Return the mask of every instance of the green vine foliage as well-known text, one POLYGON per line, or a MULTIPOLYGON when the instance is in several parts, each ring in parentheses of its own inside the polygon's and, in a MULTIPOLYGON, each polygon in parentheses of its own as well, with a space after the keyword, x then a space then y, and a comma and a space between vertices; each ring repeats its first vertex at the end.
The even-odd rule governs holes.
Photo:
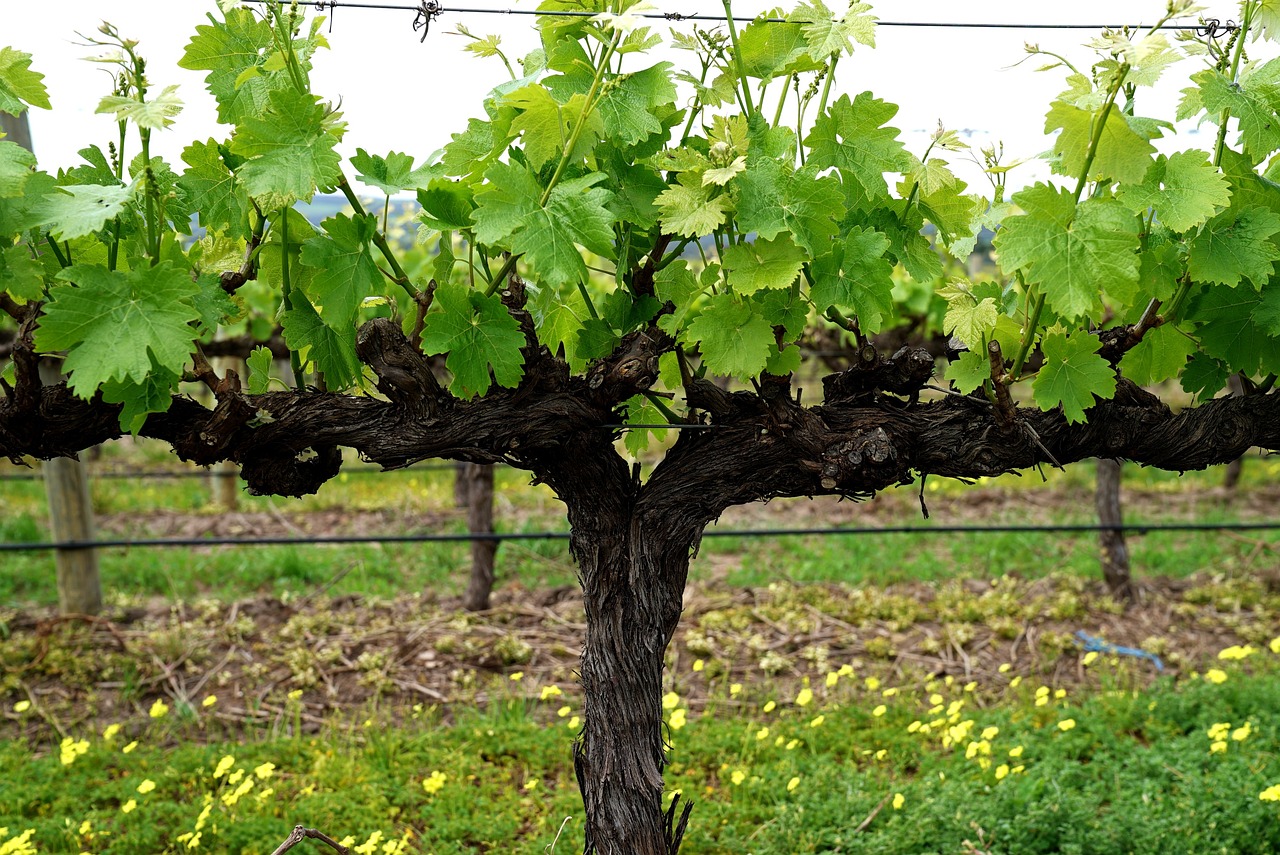
MULTIPOLYGON (((356 357, 356 329, 372 316, 396 316, 429 354, 445 354, 454 395, 475 397, 522 381, 524 334, 500 298, 510 276, 526 281, 537 337, 579 372, 613 351, 627 333, 654 324, 677 342, 693 371, 750 381, 798 369, 806 331, 826 325, 852 337, 872 336, 922 312, 968 348, 947 370, 946 380, 962 394, 1026 383, 1036 404, 1082 421, 1094 400, 1114 395, 1117 370, 1144 385, 1176 378, 1201 399, 1216 394, 1233 372, 1256 379, 1280 373, 1280 159, 1280 59, 1255 59, 1280 32, 1276 3, 1244 0, 1240 31, 1224 39, 1183 31, 1104 32, 1088 44, 1090 64, 1027 47, 1065 86, 1044 114, 1051 179, 1006 196, 1007 165, 995 148, 971 153, 958 135, 940 128, 923 152, 909 151, 893 121, 898 108, 868 92, 832 94, 839 59, 874 45, 875 20, 865 3, 834 11, 815 0, 735 28, 678 25, 660 36, 622 0, 543 0, 544 11, 592 9, 594 17, 541 17, 541 46, 513 63, 495 39, 460 31, 479 57, 498 57, 509 73, 465 126, 424 163, 398 152, 337 154, 346 127, 334 103, 311 91, 310 72, 326 47, 320 17, 305 18, 296 6, 223 4, 192 36, 180 65, 204 73, 227 137, 191 142, 174 165, 149 154, 149 143, 183 107, 173 86, 158 88, 136 45, 105 25, 97 39, 118 83, 98 109, 118 119, 120 137, 83 148, 81 163, 51 174, 13 142, 0 142, 0 284, 12 305, 44 304, 33 338, 38 351, 64 351, 73 392, 123 404, 121 426, 135 431, 191 377, 198 342, 247 331, 263 339, 278 324, 292 354, 297 384, 372 394, 371 376, 356 357), (422 207, 418 239, 427 259, 408 270, 379 217, 365 211, 348 177, 381 196, 414 191, 422 207), (972 281, 960 273, 981 229, 997 226, 998 272, 972 281), (1179 73, 1187 76, 1176 117, 1144 116, 1144 90, 1179 73), (346 194, 354 210, 312 228, 292 207, 334 189, 346 194), (1217 141, 1212 151, 1154 145, 1175 135, 1171 119, 1199 122, 1217 141), (960 155, 980 158, 991 181, 979 194, 955 176, 947 161, 960 155), (1129 329, 1127 343, 1107 358, 1100 330, 1129 329), (665 38, 685 58, 679 66, 649 56, 665 38), (250 269, 239 288, 224 288, 221 273, 250 269), (987 359, 990 342, 1000 343, 1003 365, 987 359), (193 212, 205 236, 190 239, 193 212)), ((28 54, 0 49, 0 110, 15 114, 50 102, 28 54)), ((632 400, 631 419, 680 416, 683 371, 674 351, 663 358, 658 397, 632 400)), ((1194 22, 1198 8, 1173 0, 1160 21, 1194 22)), ((249 390, 266 390, 264 350, 252 361, 249 390)))

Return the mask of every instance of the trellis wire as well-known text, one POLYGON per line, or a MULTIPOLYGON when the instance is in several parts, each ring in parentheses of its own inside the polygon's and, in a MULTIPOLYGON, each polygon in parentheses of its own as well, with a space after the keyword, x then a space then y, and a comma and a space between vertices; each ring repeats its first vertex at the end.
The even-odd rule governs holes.
MULTIPOLYGON (((961 525, 862 527, 824 527, 741 529, 710 529, 703 533, 703 538, 868 535, 985 534, 999 533, 1016 534, 1046 533, 1077 534, 1118 531, 1142 535, 1154 532, 1280 531, 1280 521, 1266 522, 1075 524, 965 526, 961 525)), ((399 544, 483 541, 487 542, 568 540, 569 531, 544 531, 539 532, 495 532, 389 535, 326 535, 310 537, 120 539, 85 541, 0 543, 0 552, 21 552, 86 549, 298 545, 339 545, 384 543, 399 544)))
MULTIPOLYGON (((413 30, 426 29, 431 22, 446 13, 579 18, 593 18, 601 13, 591 11, 496 8, 465 6, 449 6, 430 0, 414 5, 379 3, 345 2, 341 0, 296 0, 297 5, 314 7, 318 10, 345 8, 417 12, 413 30)), ((1020 22, 944 22, 877 20, 875 24, 880 27, 899 27, 987 29, 1082 30, 1121 29, 1138 30, 1151 28, 1142 24, 1055 24, 1020 22)), ((721 15, 652 11, 635 13, 636 17, 673 22, 727 22, 731 18, 721 15)), ((1215 18, 1199 24, 1166 24, 1157 28, 1164 30, 1194 30, 1211 37, 1234 31, 1238 26, 1232 21, 1223 22, 1215 18)), ((764 18, 734 15, 733 22, 804 23, 781 18, 764 18)), ((271 0, 248 0, 253 3, 264 4, 271 0)))

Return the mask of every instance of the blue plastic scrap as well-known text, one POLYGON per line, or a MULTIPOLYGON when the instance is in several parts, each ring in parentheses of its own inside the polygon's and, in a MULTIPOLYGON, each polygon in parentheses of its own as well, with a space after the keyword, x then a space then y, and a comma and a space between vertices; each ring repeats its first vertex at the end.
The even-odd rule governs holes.
POLYGON ((1079 630, 1074 634, 1077 640, 1086 652, 1094 651, 1102 653, 1108 653, 1149 660, 1155 667, 1157 671, 1163 671, 1164 667, 1160 658, 1153 653, 1137 648, 1115 645, 1090 635, 1083 630, 1079 630))

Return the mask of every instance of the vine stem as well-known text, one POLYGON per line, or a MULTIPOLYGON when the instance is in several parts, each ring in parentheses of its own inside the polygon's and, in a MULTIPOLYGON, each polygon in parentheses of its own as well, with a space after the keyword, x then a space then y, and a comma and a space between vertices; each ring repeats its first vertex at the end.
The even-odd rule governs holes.
POLYGON ((821 117, 826 110, 827 105, 836 68, 839 58, 839 54, 834 54, 831 58, 827 71, 826 78, 824 81, 817 112, 817 116, 821 117))
POLYGON ((1022 340, 1008 376, 1014 379, 1020 379, 1023 366, 1030 351, 1044 306, 1045 298, 1044 291, 1040 291, 1034 299, 1022 340))
POLYGON ((723 0, 723 4, 727 26, 734 52, 734 60, 738 75, 746 110, 748 116, 754 115, 756 111, 753 104, 744 64, 739 47, 739 43, 731 7, 731 0, 723 0))
MULTIPOLYGON (((610 61, 618 46, 623 35, 616 31, 597 64, 595 74, 585 100, 585 106, 579 115, 554 172, 539 201, 539 208, 545 207, 554 189, 571 159, 587 120, 596 107, 596 100, 610 61)), ((492 279, 485 293, 490 296, 496 293, 508 276, 515 268, 519 255, 513 253, 505 260, 503 265, 492 279)))
MULTIPOLYGON (((382 232, 375 230, 372 241, 389 264, 394 274, 393 281, 404 289, 411 298, 417 298, 418 290, 412 283, 408 275, 399 262, 382 232)), ((366 211, 351 187, 345 175, 340 174, 338 188, 343 194, 358 216, 366 216, 366 211)))
POLYGON ((1099 120, 1092 133, 1089 146, 1081 173, 1075 190, 1073 194, 1073 202, 1078 203, 1088 182, 1088 175, 1096 156, 1104 129, 1130 67, 1127 63, 1122 63, 1117 72, 1117 76, 1111 87, 1101 112, 1099 120))
MULTIPOLYGON (((281 244, 281 268, 282 298, 285 309, 289 311, 293 310, 291 275, 289 256, 288 207, 280 208, 281 244)), ((291 369, 294 376, 295 388, 299 391, 303 391, 305 387, 305 379, 300 357, 297 351, 290 347, 289 352, 291 369)))

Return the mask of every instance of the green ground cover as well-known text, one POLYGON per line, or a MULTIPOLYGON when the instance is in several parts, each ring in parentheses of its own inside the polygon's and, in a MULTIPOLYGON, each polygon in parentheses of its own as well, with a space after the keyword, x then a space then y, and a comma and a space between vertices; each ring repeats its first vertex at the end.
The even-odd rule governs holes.
MULTIPOLYGON (((667 800, 677 792, 698 802, 685 852, 1016 853, 1269 853, 1280 847, 1280 734, 1280 638, 1274 648, 1234 649, 1246 658, 1177 683, 1167 678, 1133 691, 1130 672, 1101 658, 1090 662, 1095 688, 1067 693, 1005 676, 1003 686, 972 687, 944 679, 918 686, 892 686, 839 669, 812 687, 778 698, 768 683, 728 686, 695 711, 674 691, 665 698, 670 739, 667 800)), ((192 850, 268 854, 298 821, 345 838, 363 853, 573 852, 581 833, 581 809, 567 760, 576 714, 553 687, 511 681, 506 696, 443 725, 434 710, 418 708, 410 719, 388 728, 376 715, 328 724, 319 734, 242 739, 232 745, 187 738, 211 705, 185 717, 155 706, 148 722, 31 745, 11 741, 0 746, 0 852, 158 853, 192 850)))

